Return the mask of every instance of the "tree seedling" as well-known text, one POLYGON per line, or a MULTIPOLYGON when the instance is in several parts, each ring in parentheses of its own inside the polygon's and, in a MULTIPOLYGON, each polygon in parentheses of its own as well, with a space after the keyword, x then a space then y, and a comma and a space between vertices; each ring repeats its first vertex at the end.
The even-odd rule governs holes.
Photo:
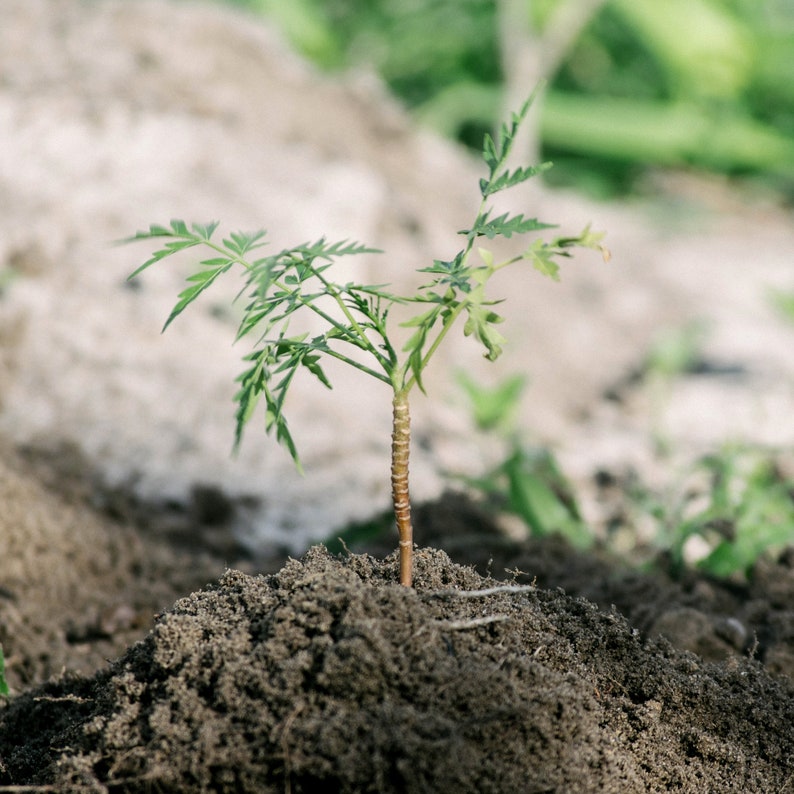
POLYGON ((265 232, 233 233, 218 243, 213 237, 219 223, 190 224, 175 219, 169 226, 153 225, 125 241, 162 240, 164 245, 129 276, 133 278, 152 265, 189 248, 202 247, 213 252, 187 280, 188 286, 181 292, 163 330, 222 275, 234 268, 241 275, 245 305, 235 338, 255 337, 254 349, 243 357, 247 367, 237 379, 235 449, 259 401, 264 400, 266 433, 273 432, 301 470, 300 459, 285 416, 285 398, 299 369, 315 377, 326 387, 332 387, 321 364, 329 358, 341 361, 391 388, 393 412, 391 459, 391 486, 393 507, 399 536, 400 583, 412 585, 413 536, 408 478, 410 446, 409 396, 415 386, 424 392, 423 373, 456 321, 463 315, 463 333, 482 343, 487 360, 497 360, 505 340, 495 327, 503 319, 492 309, 497 302, 485 296, 490 278, 509 265, 525 261, 550 278, 558 280, 558 259, 570 256, 572 247, 598 248, 607 259, 608 253, 601 245, 603 234, 585 228, 580 235, 557 237, 547 242, 537 237, 517 255, 496 263, 493 252, 477 246, 480 241, 525 234, 555 227, 521 214, 495 214, 490 200, 493 195, 524 182, 550 166, 507 168, 507 162, 513 142, 531 104, 532 98, 502 126, 495 138, 486 134, 482 154, 489 173, 479 181, 481 201, 472 226, 460 232, 465 242, 455 256, 418 270, 429 278, 413 295, 396 295, 383 286, 334 279, 331 270, 336 258, 380 252, 349 240, 331 243, 324 238, 260 257, 255 253, 264 246, 265 232), (401 346, 394 342, 388 315, 395 305, 414 306, 417 313, 399 325, 408 329, 406 342, 401 346), (291 334, 288 327, 294 314, 311 315, 326 329, 320 334, 291 334))

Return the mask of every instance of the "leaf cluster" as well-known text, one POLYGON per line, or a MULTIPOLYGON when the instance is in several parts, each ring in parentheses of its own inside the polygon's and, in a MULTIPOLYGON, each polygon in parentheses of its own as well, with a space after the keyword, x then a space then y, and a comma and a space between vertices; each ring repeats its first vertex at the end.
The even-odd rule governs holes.
POLYGON ((593 542, 593 535, 582 517, 571 486, 553 455, 549 451, 524 444, 512 423, 526 383, 522 375, 511 376, 491 388, 483 387, 461 372, 457 378, 468 400, 472 418, 479 430, 495 433, 504 438, 506 450, 502 461, 478 477, 465 479, 467 485, 482 493, 486 503, 518 517, 533 536, 540 537, 556 533, 562 535, 577 548, 589 548, 593 542))
POLYGON ((602 234, 593 232, 587 227, 581 235, 574 237, 560 237, 547 243, 538 237, 522 254, 496 264, 489 249, 478 248, 479 261, 470 262, 476 243, 482 239, 506 238, 555 227, 538 219, 505 213, 494 218, 488 199, 495 194, 521 184, 552 165, 548 162, 540 166, 509 170, 507 162, 520 127, 525 118, 533 100, 531 96, 519 113, 511 115, 510 121, 502 124, 496 138, 486 133, 483 148, 483 159, 488 169, 488 175, 480 180, 481 203, 473 225, 459 232, 466 240, 465 246, 450 261, 435 260, 433 266, 419 271, 433 274, 434 280, 421 286, 414 301, 434 304, 406 324, 417 329, 406 346, 412 376, 421 389, 421 373, 441 339, 459 314, 465 314, 464 334, 475 338, 485 347, 485 357, 492 361, 501 355, 505 340, 495 327, 504 320, 492 307, 501 301, 487 299, 485 288, 492 276, 504 267, 526 259, 541 273, 557 279, 559 269, 555 259, 570 256, 570 247, 579 246, 603 249, 601 245, 602 234), (431 344, 431 332, 438 323, 443 329, 431 344))
POLYGON ((461 315, 465 318, 463 332, 482 344, 486 358, 493 361, 501 354, 505 340, 495 327, 503 320, 493 307, 501 301, 489 299, 485 289, 494 273, 516 262, 527 261, 542 274, 558 279, 558 259, 569 256, 574 245, 601 249, 601 235, 587 228, 576 237, 559 237, 549 242, 536 238, 521 254, 497 263, 489 250, 475 247, 483 238, 488 240, 550 229, 552 225, 522 215, 494 214, 488 202, 494 194, 521 184, 550 165, 510 170, 506 164, 520 126, 532 99, 500 129, 495 139, 487 134, 482 153, 489 174, 480 181, 481 204, 472 226, 460 232, 466 243, 450 260, 435 260, 432 266, 419 270, 432 277, 412 295, 396 296, 384 285, 335 280, 330 269, 338 258, 379 252, 353 241, 330 242, 324 238, 262 256, 266 232, 234 233, 218 241, 214 236, 219 223, 190 224, 175 219, 167 226, 153 225, 126 241, 156 240, 161 245, 129 278, 175 254, 198 246, 211 253, 189 277, 165 324, 164 329, 223 275, 234 268, 241 272, 243 284, 236 298, 244 305, 235 340, 250 336, 254 341, 251 351, 244 355, 245 369, 237 379, 235 446, 239 445, 245 427, 261 400, 265 408, 265 426, 288 450, 300 468, 297 450, 285 417, 285 399, 298 371, 307 372, 328 388, 332 387, 323 366, 328 358, 344 362, 390 386, 395 394, 406 395, 415 386, 423 389, 422 374, 444 338, 461 315), (395 348, 387 323, 394 304, 414 305, 417 312, 402 324, 409 330, 408 340, 400 350, 395 348), (299 328, 320 326, 319 334, 290 329, 295 314, 302 316, 299 328))
POLYGON ((297 450, 284 414, 284 401, 297 371, 304 369, 328 388, 332 388, 320 361, 325 356, 340 359, 389 384, 388 374, 397 360, 386 333, 386 321, 390 305, 401 300, 379 287, 331 281, 326 274, 336 258, 378 252, 358 243, 345 241, 330 243, 325 238, 282 250, 271 256, 250 256, 265 245, 265 230, 250 233, 236 232, 219 242, 212 238, 219 223, 189 225, 176 219, 169 226, 151 225, 148 231, 139 232, 128 241, 164 238, 167 242, 129 277, 133 278, 152 265, 173 254, 199 245, 211 250, 214 255, 199 262, 200 269, 187 278, 188 286, 180 293, 163 330, 222 275, 236 265, 243 270, 243 285, 236 298, 246 300, 234 341, 254 335, 253 350, 244 356, 245 370, 237 377, 235 447, 239 446, 245 426, 261 400, 265 401, 266 431, 273 432, 300 466, 297 450), (290 321, 297 312, 312 314, 322 320, 326 330, 312 337, 308 332, 290 334, 290 321), (374 369, 345 352, 350 347, 370 353, 377 365, 374 369))

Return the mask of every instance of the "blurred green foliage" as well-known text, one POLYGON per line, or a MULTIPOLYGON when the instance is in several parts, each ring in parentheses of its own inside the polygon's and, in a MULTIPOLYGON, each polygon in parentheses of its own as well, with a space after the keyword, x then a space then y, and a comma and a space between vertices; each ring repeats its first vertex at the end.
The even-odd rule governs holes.
POLYGON ((474 424, 479 430, 487 432, 496 431, 508 436, 514 432, 516 411, 528 379, 523 375, 514 375, 506 378, 494 387, 486 387, 475 380, 464 371, 459 369, 455 377, 467 400, 474 424))
POLYGON ((771 305, 781 317, 790 323, 794 323, 794 290, 770 289, 768 293, 768 298, 771 305))
POLYGON ((659 528, 658 545, 668 553, 673 572, 692 565, 718 578, 744 578, 761 556, 773 556, 794 543, 794 482, 778 466, 775 454, 768 450, 726 445, 720 452, 702 457, 685 478, 684 487, 661 499, 638 493, 634 497, 636 506, 651 515, 659 528), (705 485, 692 485, 693 481, 705 478, 705 485))
POLYGON ((9 688, 5 678, 5 664, 2 646, 0 646, 0 697, 8 696, 9 692, 9 688))
MULTIPOLYGON (((540 125, 544 157, 556 160, 551 180, 588 186, 604 195, 634 188, 649 167, 693 168, 761 178, 794 197, 794 1, 783 0, 605 0, 557 59, 553 74, 537 74, 524 92, 527 96, 542 77, 549 83, 540 125)), ((505 87, 512 77, 504 73, 499 9, 511 3, 527 16, 527 48, 543 47, 554 36, 549 32, 564 5, 583 15, 586 0, 223 0, 272 17, 297 49, 327 70, 362 66, 372 67, 419 118, 467 144, 479 147, 483 131, 492 129, 503 114, 505 87)))
POLYGON ((702 350, 708 334, 708 324, 702 320, 693 320, 680 327, 662 329, 651 342, 649 351, 643 364, 644 376, 651 381, 670 381, 694 370, 702 360, 702 350))
POLYGON ((538 537, 556 534, 563 536, 575 547, 584 549, 591 547, 595 538, 580 513, 573 490, 552 453, 546 449, 525 444, 516 428, 515 417, 526 383, 524 376, 509 376, 493 387, 481 385, 461 371, 456 376, 468 404, 474 424, 480 431, 497 435, 503 440, 505 451, 503 459, 489 470, 475 478, 463 478, 468 486, 485 498, 485 502, 519 518, 531 535, 538 537))

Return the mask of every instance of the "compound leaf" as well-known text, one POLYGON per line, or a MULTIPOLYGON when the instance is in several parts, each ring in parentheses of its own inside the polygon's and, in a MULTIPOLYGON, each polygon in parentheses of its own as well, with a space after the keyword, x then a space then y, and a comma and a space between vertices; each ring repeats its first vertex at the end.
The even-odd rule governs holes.
POLYGON ((521 234, 555 227, 553 224, 547 224, 540 221, 536 218, 525 218, 523 214, 511 216, 507 213, 491 220, 487 210, 478 217, 473 228, 458 232, 471 240, 482 236, 492 239, 499 235, 509 239, 514 234, 521 234))
POLYGON ((481 193, 484 198, 506 189, 513 187, 528 180, 533 177, 551 168, 552 164, 548 161, 537 166, 518 168, 512 172, 506 170, 496 177, 491 179, 480 179, 480 186, 481 193))

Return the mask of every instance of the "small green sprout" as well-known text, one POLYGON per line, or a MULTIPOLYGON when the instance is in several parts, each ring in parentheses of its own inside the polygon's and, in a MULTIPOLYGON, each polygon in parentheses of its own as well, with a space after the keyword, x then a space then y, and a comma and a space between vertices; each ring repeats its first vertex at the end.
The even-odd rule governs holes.
POLYGON ((474 380, 464 371, 459 371, 455 376, 467 399, 475 426, 480 430, 486 432, 496 432, 510 437, 514 432, 514 416, 527 382, 525 375, 514 375, 505 379, 492 388, 486 387, 474 380))
POLYGON ((688 501, 694 500, 692 494, 671 509, 658 508, 656 512, 661 519, 665 534, 660 543, 668 548, 673 569, 678 573, 691 561, 699 569, 718 578, 745 577, 760 557, 778 552, 794 543, 794 483, 779 470, 773 455, 762 449, 728 445, 721 452, 705 456, 694 465, 693 473, 708 475, 708 491, 695 500, 698 510, 692 511, 688 501), (687 561, 687 549, 696 537, 701 551, 697 560, 687 561))
POLYGON ((339 257, 380 252, 354 242, 329 242, 324 238, 260 257, 266 232, 233 233, 219 243, 212 237, 219 223, 191 224, 176 220, 168 226, 153 225, 125 241, 158 240, 165 244, 131 275, 130 279, 169 256, 197 246, 213 252, 191 276, 166 322, 165 327, 227 271, 237 269, 244 279, 240 294, 246 301, 235 339, 255 337, 254 349, 245 355, 246 368, 238 378, 235 448, 261 399, 265 404, 265 431, 274 432, 300 469, 300 459, 285 416, 285 398, 297 373, 304 370, 331 389, 322 364, 328 358, 340 360, 391 388, 393 412, 391 470, 392 500, 399 537, 401 584, 412 584, 413 535, 408 476, 410 448, 409 395, 415 387, 424 392, 423 373, 457 319, 464 317, 463 333, 479 341, 488 360, 497 360, 505 340, 495 327, 502 321, 485 289, 493 275, 510 265, 526 261, 543 274, 558 280, 558 260, 570 256, 574 247, 596 248, 607 258, 609 253, 601 245, 603 234, 586 229, 577 236, 558 237, 548 242, 536 238, 520 253, 497 263, 492 252, 477 245, 482 241, 545 230, 554 226, 520 214, 495 214, 488 202, 494 194, 522 183, 551 166, 506 168, 511 148, 533 98, 502 127, 496 139, 486 134, 482 153, 489 174, 480 180, 481 203, 471 226, 460 232, 466 242, 450 260, 437 260, 418 271, 430 277, 412 296, 395 295, 384 286, 334 280, 330 268, 339 257), (402 324, 410 336, 401 348, 394 342, 388 320, 394 305, 416 306, 416 314, 402 324), (326 330, 316 335, 289 333, 290 319, 297 313, 319 319, 326 330))

